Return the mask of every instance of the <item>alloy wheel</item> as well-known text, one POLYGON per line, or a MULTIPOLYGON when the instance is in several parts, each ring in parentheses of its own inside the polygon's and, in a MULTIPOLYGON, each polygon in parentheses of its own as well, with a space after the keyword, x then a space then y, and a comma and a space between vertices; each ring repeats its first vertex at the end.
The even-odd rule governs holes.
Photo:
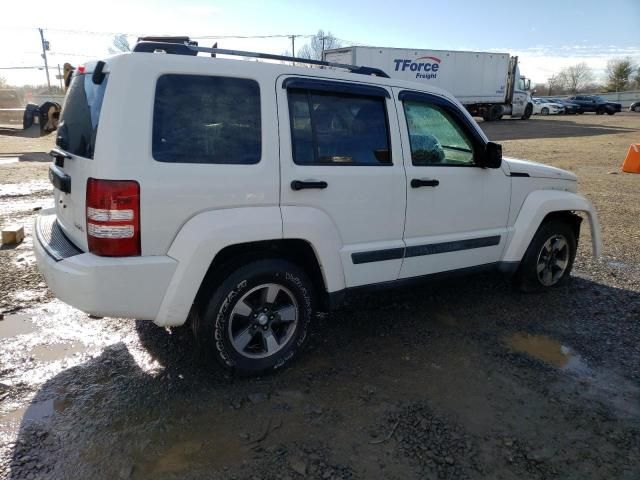
POLYGON ((298 325, 299 313, 298 304, 292 292, 282 285, 271 283, 266 283, 253 288, 243 295, 235 304, 231 312, 228 325, 228 334, 232 345, 239 354, 252 359, 265 358, 275 354, 284 348, 293 335, 298 325))
POLYGON ((563 276, 569 264, 569 246, 566 238, 562 235, 556 234, 549 238, 543 245, 538 255, 536 272, 538 279, 543 286, 552 286, 559 282, 563 276))

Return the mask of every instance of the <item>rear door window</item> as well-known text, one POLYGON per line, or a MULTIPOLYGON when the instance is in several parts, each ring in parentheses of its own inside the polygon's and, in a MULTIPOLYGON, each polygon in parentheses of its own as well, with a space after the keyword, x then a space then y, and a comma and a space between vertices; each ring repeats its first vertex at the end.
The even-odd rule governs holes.
POLYGON ((99 84, 93 83, 91 74, 79 74, 73 78, 62 109, 56 142, 59 147, 72 154, 88 158, 93 158, 95 143, 104 95, 107 87, 109 75, 105 75, 104 80, 99 84))
POLYGON ((300 165, 391 165, 387 116, 384 98, 299 89, 290 89, 288 95, 291 124, 294 162, 300 165))
POLYGON ((190 75, 167 74, 161 76, 157 82, 154 106, 152 151, 154 159, 161 162, 182 163, 230 164, 254 164, 259 162, 261 157, 261 121, 259 84, 253 80, 225 77, 190 75))

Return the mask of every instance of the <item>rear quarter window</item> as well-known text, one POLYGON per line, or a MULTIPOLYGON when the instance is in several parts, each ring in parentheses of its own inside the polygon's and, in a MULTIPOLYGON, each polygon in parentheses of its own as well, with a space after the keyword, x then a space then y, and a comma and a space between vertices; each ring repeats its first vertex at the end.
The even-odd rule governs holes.
POLYGON ((259 85, 255 80, 213 76, 167 74, 159 77, 156 87, 153 119, 152 152, 154 159, 161 162, 182 163, 230 164, 254 164, 260 162, 261 152, 261 121, 259 85))
POLYGON ((73 78, 62 109, 56 142, 59 147, 72 154, 88 158, 93 158, 95 143, 103 100, 107 87, 109 75, 106 75, 102 83, 98 84, 93 83, 91 74, 80 74, 73 78))

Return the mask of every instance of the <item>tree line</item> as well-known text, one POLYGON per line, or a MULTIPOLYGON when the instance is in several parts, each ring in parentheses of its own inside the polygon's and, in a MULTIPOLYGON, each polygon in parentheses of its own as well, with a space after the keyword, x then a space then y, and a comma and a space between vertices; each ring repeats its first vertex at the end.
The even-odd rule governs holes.
POLYGON ((548 78, 547 82, 534 84, 534 89, 537 94, 550 96, 551 95, 602 92, 613 92, 640 89, 640 66, 635 64, 630 57, 610 59, 607 63, 605 81, 601 82, 596 81, 592 70, 586 63, 582 62, 565 68, 548 78))

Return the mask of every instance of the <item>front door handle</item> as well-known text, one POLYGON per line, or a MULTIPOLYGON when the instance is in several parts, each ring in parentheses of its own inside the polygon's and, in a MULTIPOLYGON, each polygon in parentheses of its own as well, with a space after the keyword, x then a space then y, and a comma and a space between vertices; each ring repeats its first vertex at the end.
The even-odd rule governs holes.
POLYGON ((291 182, 291 189, 296 191, 304 189, 324 189, 328 186, 327 182, 323 181, 317 181, 313 180, 305 181, 295 180, 291 182))
POLYGON ((410 184, 412 188, 417 188, 425 186, 435 187, 439 185, 439 181, 435 179, 412 179, 410 184))

